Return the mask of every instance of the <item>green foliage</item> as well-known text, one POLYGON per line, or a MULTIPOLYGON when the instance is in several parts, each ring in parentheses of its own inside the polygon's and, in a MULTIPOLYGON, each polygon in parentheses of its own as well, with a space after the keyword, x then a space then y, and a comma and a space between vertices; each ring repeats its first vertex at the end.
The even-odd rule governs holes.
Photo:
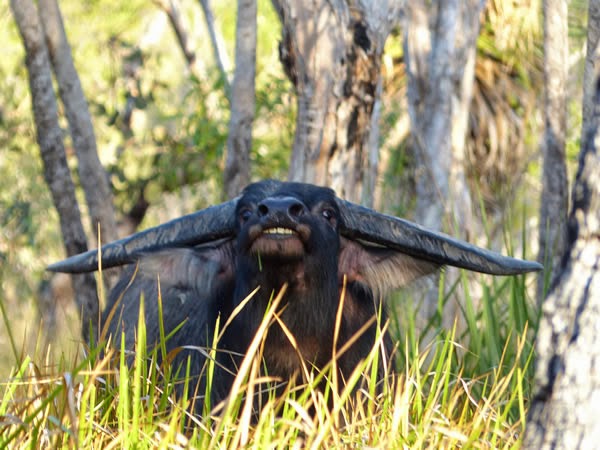
MULTIPOLYGON (((463 272, 448 292, 440 290, 437 312, 426 324, 419 323, 418 303, 407 297, 396 304, 391 326, 399 341, 398 375, 377 391, 372 380, 379 356, 376 350, 352 380, 367 379, 367 387, 355 397, 331 384, 322 395, 313 386, 291 389, 282 397, 268 398, 259 415, 251 420, 243 394, 256 380, 257 367, 249 363, 226 414, 214 408, 200 420, 186 414, 190 391, 180 399, 173 386, 186 376, 154 362, 167 359, 163 336, 160 348, 147 352, 141 332, 132 365, 125 363, 132 356, 118 349, 101 356, 100 348, 90 348, 84 357, 78 346, 73 356, 66 349, 80 343, 79 325, 67 315, 58 341, 51 343, 65 354, 40 354, 35 304, 45 265, 64 256, 58 221, 43 178, 33 122, 22 46, 6 2, 0 4, 0 31, 4 53, 0 65, 0 301, 3 313, 0 360, 0 447, 22 448, 186 447, 206 448, 219 446, 292 447, 297 444, 339 447, 354 446, 428 448, 453 447, 517 447, 530 395, 532 340, 537 321, 525 277, 467 279, 463 272), (454 326, 445 327, 443 318, 455 291, 465 298, 454 326)), ((152 1, 117 2, 68 0, 60 2, 76 65, 92 113, 101 160, 109 170, 119 211, 128 211, 140 197, 185 212, 202 207, 218 198, 229 114, 219 75, 214 67, 198 6, 194 1, 184 12, 207 69, 199 79, 190 76, 168 24, 152 1)), ((286 177, 296 115, 293 89, 282 73, 278 59, 279 23, 268 0, 260 0, 258 22, 257 99, 252 158, 253 178, 286 177)), ((538 8, 522 2, 508 2, 514 17, 488 18, 477 48, 499 70, 489 92, 501 91, 510 115, 537 117, 522 90, 539 87, 539 28, 524 25, 539 24, 538 8), (526 6, 537 15, 519 13, 526 6)), ((382 134, 385 138, 402 115, 404 90, 400 38, 397 34, 389 46, 382 134)), ((231 57, 234 51, 235 11, 231 2, 212 2, 231 57)), ((389 171, 410 178, 413 163, 402 149, 394 148, 389 171)), ((401 189, 401 205, 385 205, 402 213, 412 209, 410 186, 386 179, 396 197, 401 189)), ((507 207, 504 218, 532 216, 529 192, 507 207)), ((536 126, 527 124, 522 139, 530 154, 538 149, 536 126)), ((578 126, 572 126, 567 151, 571 159, 578 153, 578 126)), ((163 212, 150 210, 144 226, 158 222, 163 212)), ((69 163, 76 169, 71 143, 66 139, 69 163)), ((581 25, 572 36, 575 49, 582 36, 581 25)), ((577 25, 585 16, 571 13, 571 23, 577 25)), ((538 165, 528 164, 529 174, 535 175, 538 165)))
MULTIPOLYGON (((135 0, 130 2, 62 1, 60 5, 75 64, 88 102, 95 130, 99 156, 109 173, 119 218, 144 200, 152 205, 142 226, 152 225, 165 218, 165 214, 181 214, 201 208, 220 199, 220 186, 229 115, 229 107, 206 34, 203 15, 198 3, 182 4, 183 19, 190 25, 190 38, 206 70, 196 78, 190 75, 165 14, 152 2, 135 0)), ((64 256, 58 219, 43 177, 32 115, 24 51, 7 1, 0 4, 0 34, 3 44, 3 57, 0 64, 0 282, 3 297, 15 323, 32 324, 41 283, 49 281, 44 269, 47 264, 64 256)), ((285 177, 294 129, 294 96, 278 62, 277 47, 280 25, 269 1, 261 0, 259 6, 259 24, 257 67, 257 111, 252 156, 254 177, 285 177)), ((235 11, 228 2, 213 2, 215 16, 225 38, 230 59, 234 53, 235 11)), ((59 101, 59 122, 64 130, 66 150, 74 181, 78 186, 77 165, 59 101)), ((82 194, 78 188, 83 223, 89 237, 94 236, 82 194)), ((33 347, 35 335, 30 330, 18 329, 19 339, 28 334, 28 347, 33 347)), ((0 351, 0 362, 5 359, 0 351)))
MULTIPOLYGON (((521 276, 489 280, 478 279, 476 284, 469 281, 465 273, 461 274, 455 285, 446 293, 440 289, 438 308, 435 314, 423 324, 418 315, 419 303, 411 299, 396 306, 395 322, 393 328, 409 345, 399 349, 403 359, 411 360, 417 356, 422 348, 439 348, 446 340, 457 344, 453 356, 446 362, 450 365, 445 369, 462 377, 472 383, 472 392, 482 396, 489 387, 476 381, 493 371, 495 376, 487 381, 508 376, 516 363, 522 372, 519 388, 524 390, 525 399, 529 397, 533 372, 530 362, 533 352, 533 338, 538 319, 533 302, 526 294, 525 277, 521 276), (452 299, 453 291, 459 291, 463 302, 458 302, 459 308, 453 329, 447 329, 448 308, 454 304, 452 299), (476 301, 470 293, 474 289, 482 292, 481 298, 476 301)), ((521 415, 520 405, 512 403, 512 409, 505 411, 513 421, 521 415)), ((512 379, 511 388, 517 388, 512 379)))
MULTIPOLYGON (((16 366, 9 381, 3 384, 0 396, 0 445, 19 449, 35 445, 39 448, 108 448, 167 448, 174 446, 189 448, 289 448, 299 444, 309 447, 448 448, 458 447, 515 448, 524 429, 529 389, 526 373, 530 370, 531 351, 526 324, 506 323, 485 313, 486 306, 474 308, 473 315, 490 327, 486 330, 467 327, 461 338, 456 328, 438 332, 425 348, 409 338, 400 341, 397 374, 379 352, 380 341, 342 387, 337 380, 335 362, 321 372, 306 372, 307 384, 274 390, 266 374, 260 374, 260 354, 270 323, 278 320, 274 314, 283 292, 273 300, 240 368, 229 399, 201 417, 190 415, 188 408, 197 394, 189 376, 189 367, 178 372, 156 361, 167 361, 164 330, 158 347, 147 349, 142 304, 135 353, 129 353, 122 342, 120 349, 92 347, 80 364, 60 362, 55 366, 40 366, 35 357, 24 357, 16 366), (461 343, 466 340, 493 347, 480 359, 461 343), (384 382, 376 387, 376 368, 382 363, 388 369, 384 382), (254 410, 258 391, 262 395, 260 411, 254 410), (513 329, 508 341, 501 333, 504 327, 513 329), (182 389, 175 390, 177 383, 184 383, 182 389)), ((514 286, 514 297, 522 298, 525 286, 518 281, 514 286)), ((495 298, 507 287, 492 286, 489 295, 495 298)), ((206 368, 209 381, 215 366, 210 363, 206 368)))

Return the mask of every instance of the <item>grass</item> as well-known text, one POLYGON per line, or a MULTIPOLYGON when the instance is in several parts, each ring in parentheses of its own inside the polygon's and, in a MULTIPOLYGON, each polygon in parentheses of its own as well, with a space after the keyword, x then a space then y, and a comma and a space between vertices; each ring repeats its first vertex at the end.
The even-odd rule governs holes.
MULTIPOLYGON (((381 386, 376 386, 375 374, 382 357, 377 344, 343 387, 336 378, 335 362, 319 373, 306 370, 307 385, 286 387, 283 394, 275 395, 272 381, 261 372, 261 350, 269 324, 279 320, 275 312, 280 296, 275 298, 241 366, 228 400, 198 418, 187 411, 196 393, 185 373, 174 373, 170 367, 158 364, 166 356, 164 342, 152 351, 146 351, 144 322, 139 320, 136 351, 131 355, 124 349, 88 348, 86 355, 77 362, 26 356, 18 357, 10 377, 0 388, 0 447, 23 448, 325 448, 518 448, 524 428, 531 382, 532 334, 528 324, 537 322, 527 307, 525 277, 484 278, 478 284, 483 296, 476 304, 469 294, 469 282, 462 274, 450 291, 461 289, 464 294, 462 317, 465 326, 443 329, 439 315, 434 316, 426 325, 427 332, 419 335, 415 325, 415 311, 405 312, 390 328, 401 329, 394 372, 386 360, 387 375, 381 386), (259 413, 254 408, 253 393, 264 392, 259 413), (427 343, 418 336, 432 336, 427 343), (184 383, 183 389, 175 389, 176 383, 184 383)), ((440 294, 440 309, 450 297, 440 294)), ((209 383, 213 367, 208 364, 209 383)))

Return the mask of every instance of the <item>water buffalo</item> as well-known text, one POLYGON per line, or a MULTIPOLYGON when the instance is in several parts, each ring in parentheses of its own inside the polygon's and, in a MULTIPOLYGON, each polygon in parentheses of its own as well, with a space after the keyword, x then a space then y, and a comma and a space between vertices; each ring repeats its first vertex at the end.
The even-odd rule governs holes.
MULTIPOLYGON (((331 360, 334 344, 334 332, 342 287, 345 283, 344 298, 336 345, 340 348, 379 312, 386 318, 381 301, 386 292, 447 265, 498 275, 511 275, 542 269, 538 263, 506 257, 395 217, 385 215, 338 198, 331 189, 308 184, 265 180, 247 186, 239 197, 101 247, 102 268, 130 264, 111 294, 104 315, 109 330, 117 337, 125 330, 127 348, 134 345, 141 293, 144 295, 148 344, 159 340, 157 297, 159 286, 164 310, 163 319, 166 335, 180 327, 167 342, 167 351, 183 346, 210 347, 218 316, 221 324, 226 322, 236 307, 256 288, 260 288, 235 317, 219 342, 218 373, 214 378, 213 401, 223 399, 233 382, 230 374, 239 362, 237 355, 245 353, 274 295, 287 285, 278 316, 297 340, 297 350, 293 349, 281 326, 273 325, 268 332, 264 350, 265 367, 269 374, 288 381, 300 372, 302 358, 310 366, 323 367, 331 360)), ((337 362, 341 376, 346 378, 371 349, 376 338, 377 324, 373 321, 337 362)), ((49 270, 75 273, 97 270, 98 252, 93 250, 52 265, 49 270)), ((206 352, 190 349, 179 354, 178 358, 190 357, 192 374, 199 375, 206 362, 206 352)), ((384 346, 388 353, 393 345, 387 336, 384 346)))

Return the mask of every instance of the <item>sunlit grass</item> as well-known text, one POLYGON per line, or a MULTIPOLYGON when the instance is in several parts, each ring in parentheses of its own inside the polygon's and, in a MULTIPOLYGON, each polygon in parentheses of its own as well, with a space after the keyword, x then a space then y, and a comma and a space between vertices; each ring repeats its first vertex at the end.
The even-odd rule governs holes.
MULTIPOLYGON (((152 351, 146 351, 144 322, 139 321, 136 351, 128 353, 123 342, 120 348, 88 348, 88 355, 78 363, 66 361, 52 363, 36 356, 26 356, 16 363, 9 379, 2 383, 0 402, 0 447, 23 448, 287 448, 345 448, 349 447, 404 448, 518 448, 524 427, 529 395, 532 352, 524 277, 492 279, 491 285, 482 285, 483 297, 477 305, 470 305, 467 294, 464 310, 466 328, 437 329, 427 343, 409 334, 415 330, 405 329, 398 345, 395 371, 389 361, 383 361, 378 341, 367 358, 343 384, 336 375, 335 362, 319 373, 305 368, 306 385, 273 388, 274 381, 261 370, 261 354, 270 323, 280 322, 276 312, 280 296, 275 298, 240 367, 229 398, 219 405, 206 405, 202 416, 190 414, 190 405, 207 392, 198 392, 186 374, 189 369, 185 367, 178 371, 156 361, 169 361, 163 341, 152 351), (377 367, 386 367, 384 381, 377 386, 377 367), (181 382, 186 383, 181 390, 174 387, 181 382), (258 411, 256 394, 261 393, 258 411)), ((215 367, 210 358, 206 368, 210 380, 215 367)), ((214 358, 214 349, 205 349, 214 358)))
MULTIPOLYGON (((354 445, 385 448, 451 448, 458 446, 481 448, 511 448, 517 445, 525 423, 526 390, 524 376, 528 369, 515 362, 504 362, 495 370, 474 378, 452 370, 458 347, 450 334, 412 359, 400 362, 404 366, 398 374, 388 376, 382 387, 376 390, 368 369, 379 349, 374 349, 368 361, 360 367, 340 394, 328 396, 310 385, 290 388, 282 397, 270 396, 256 417, 252 412, 251 393, 264 389, 264 380, 259 377, 255 358, 250 359, 250 371, 237 378, 233 395, 219 413, 199 418, 187 413, 188 397, 176 398, 173 390, 165 402, 165 381, 159 381, 156 365, 142 365, 143 352, 137 351, 135 364, 129 368, 122 359, 116 372, 106 372, 108 355, 90 369, 76 368, 61 375, 42 375, 32 360, 26 359, 5 386, 0 409, 2 420, 1 444, 19 448, 40 445, 46 448, 58 448, 75 444, 83 448, 137 447, 150 448, 177 445, 200 448, 272 447, 287 448, 299 445, 316 448, 354 445), (141 366, 150 370, 144 374, 141 366), (359 381, 362 387, 355 391, 359 381)), ((518 357, 523 355, 525 339, 519 338, 518 357)))

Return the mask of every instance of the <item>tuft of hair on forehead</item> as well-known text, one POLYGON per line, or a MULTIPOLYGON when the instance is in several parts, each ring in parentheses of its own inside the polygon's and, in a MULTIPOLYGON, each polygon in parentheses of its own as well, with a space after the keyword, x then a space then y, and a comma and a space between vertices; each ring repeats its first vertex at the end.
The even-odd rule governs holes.
POLYGON ((290 196, 297 197, 307 203, 313 203, 322 200, 334 200, 336 196, 334 191, 327 187, 316 186, 311 184, 296 182, 284 182, 276 180, 268 179, 248 185, 242 192, 242 198, 252 201, 259 201, 265 198, 275 196, 290 196))
POLYGON ((243 197, 254 196, 260 197, 267 196, 271 195, 279 189, 283 182, 276 180, 271 179, 267 179, 258 182, 252 183, 248 185, 243 189, 242 194, 243 197))

